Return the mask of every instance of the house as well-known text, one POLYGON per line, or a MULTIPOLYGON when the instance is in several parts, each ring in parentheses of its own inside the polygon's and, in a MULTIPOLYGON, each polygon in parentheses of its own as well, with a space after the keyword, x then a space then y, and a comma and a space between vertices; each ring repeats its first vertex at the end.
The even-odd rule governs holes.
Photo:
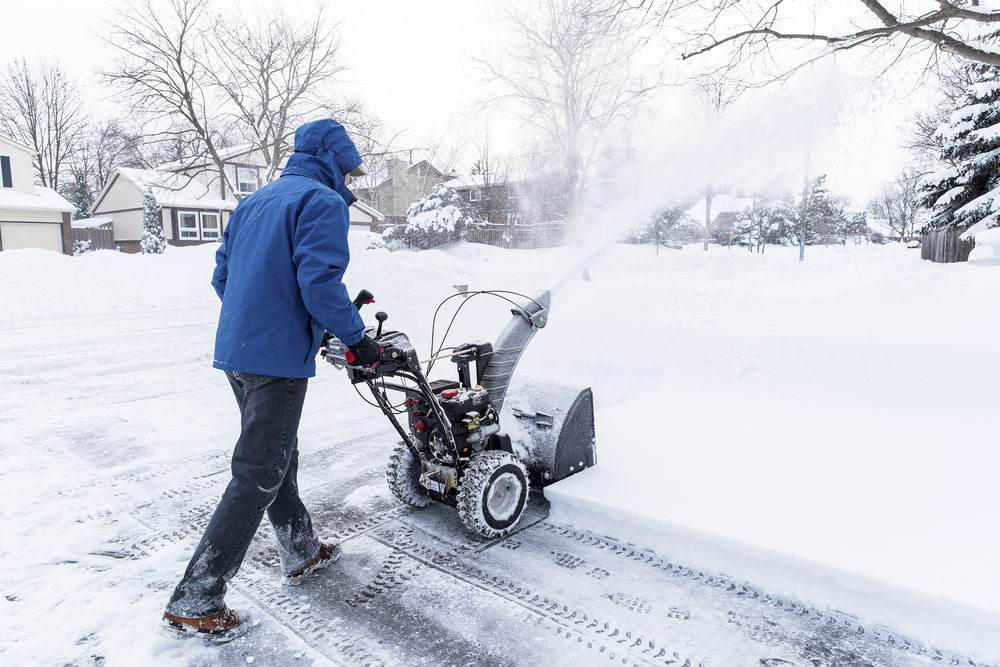
POLYGON ((96 199, 92 209, 94 217, 111 217, 114 244, 126 252, 139 252, 143 230, 144 196, 147 190, 151 192, 158 207, 158 213, 165 237, 170 245, 191 245, 211 241, 218 242, 221 238, 224 225, 237 203, 234 198, 223 198, 214 192, 201 180, 185 175, 167 171, 118 168, 96 199))
POLYGON ((376 184, 357 188, 356 193, 361 200, 391 218, 396 218, 401 222, 411 204, 428 195, 436 185, 444 181, 445 175, 425 159, 411 165, 400 159, 389 159, 384 168, 368 179, 376 184))
POLYGON ((538 173, 517 179, 502 179, 481 174, 454 176, 443 184, 455 191, 475 209, 479 211, 483 220, 492 225, 522 225, 561 224, 565 222, 567 195, 565 177, 558 171, 538 173))
MULTIPOLYGON (((223 179, 214 164, 204 160, 186 160, 170 163, 153 170, 119 168, 96 199, 92 209, 94 217, 111 217, 115 245, 127 252, 139 252, 143 228, 143 202, 145 191, 151 191, 156 201, 165 236, 169 244, 180 246, 219 241, 231 214, 242 197, 256 191, 264 184, 266 176, 265 160, 261 151, 250 146, 242 146, 220 153, 231 189, 223 179)), ((349 209, 351 225, 374 230, 385 216, 369 205, 358 202, 349 209)))
POLYGON ((443 184, 458 193, 465 201, 469 202, 472 208, 478 211, 485 222, 498 225, 513 225, 519 221, 519 209, 518 184, 511 182, 497 182, 487 178, 484 174, 454 176, 443 184))
MULTIPOLYGON (((711 230, 730 229, 736 222, 738 214, 754 207, 755 203, 755 197, 744 197, 723 193, 715 193, 711 199, 711 230)), ((687 210, 686 215, 692 219, 704 225, 706 217, 706 200, 703 195, 687 210)))
POLYGON ((76 208, 52 189, 35 185, 31 159, 32 149, 11 139, 0 137, 0 250, 9 250, 23 248, 41 248, 71 255, 73 251, 73 234, 71 226, 71 216, 76 208))

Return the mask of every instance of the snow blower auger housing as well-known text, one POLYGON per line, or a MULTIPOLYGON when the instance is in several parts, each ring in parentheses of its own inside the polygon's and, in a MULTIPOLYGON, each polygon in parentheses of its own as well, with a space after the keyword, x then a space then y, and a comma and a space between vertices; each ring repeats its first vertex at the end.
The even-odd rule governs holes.
MULTIPOLYGON (((510 292, 460 292, 450 297, 492 294, 513 303, 512 318, 493 344, 484 342, 464 343, 430 359, 427 374, 434 361, 447 358, 456 366, 456 378, 428 381, 415 350, 406 333, 382 330, 388 315, 377 312, 378 326, 366 330, 380 347, 380 358, 370 369, 352 365, 353 356, 342 342, 328 334, 321 353, 329 363, 346 369, 353 385, 366 384, 378 406, 402 438, 391 455, 386 474, 388 485, 399 501, 414 507, 425 507, 433 500, 456 507, 463 525, 487 539, 512 533, 524 511, 531 485, 541 488, 596 464, 592 391, 539 381, 530 382, 527 393, 510 395, 512 407, 503 414, 514 426, 514 437, 501 431, 500 418, 516 364, 535 333, 547 324, 551 295, 547 290, 519 305, 506 296, 510 292), (401 395, 395 404, 390 399, 390 390, 401 395)), ((375 299, 364 289, 353 302, 359 308, 375 299)))

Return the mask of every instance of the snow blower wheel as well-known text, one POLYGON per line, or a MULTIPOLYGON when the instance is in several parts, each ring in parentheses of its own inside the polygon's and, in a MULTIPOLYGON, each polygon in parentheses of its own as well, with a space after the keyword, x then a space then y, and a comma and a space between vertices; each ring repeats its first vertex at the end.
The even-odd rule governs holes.
POLYGON ((413 455, 409 448, 402 442, 398 442, 393 451, 386 472, 386 480, 391 491, 396 498, 405 504, 415 508, 424 508, 431 502, 427 489, 420 484, 421 464, 413 455))
POLYGON ((457 495, 457 507, 460 520, 470 530, 488 538, 501 537, 511 532, 520 519, 527 501, 529 484, 526 468, 512 453, 494 450, 482 452, 472 459, 465 470, 457 495))

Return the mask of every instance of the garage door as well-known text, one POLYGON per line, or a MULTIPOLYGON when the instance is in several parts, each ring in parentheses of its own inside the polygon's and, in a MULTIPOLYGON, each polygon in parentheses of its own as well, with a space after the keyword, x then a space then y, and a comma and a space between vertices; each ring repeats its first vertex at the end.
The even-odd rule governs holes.
POLYGON ((35 223, 13 222, 0 222, 0 248, 7 250, 26 248, 41 248, 63 253, 62 226, 58 223, 35 223))

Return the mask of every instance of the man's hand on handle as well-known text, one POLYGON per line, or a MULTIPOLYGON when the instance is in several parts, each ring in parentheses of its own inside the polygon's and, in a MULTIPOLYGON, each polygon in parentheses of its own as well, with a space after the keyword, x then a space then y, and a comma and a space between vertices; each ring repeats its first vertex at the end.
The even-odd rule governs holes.
POLYGON ((380 360, 381 350, 376 342, 366 334, 359 342, 349 346, 346 355, 347 362, 353 366, 370 367, 380 360))

